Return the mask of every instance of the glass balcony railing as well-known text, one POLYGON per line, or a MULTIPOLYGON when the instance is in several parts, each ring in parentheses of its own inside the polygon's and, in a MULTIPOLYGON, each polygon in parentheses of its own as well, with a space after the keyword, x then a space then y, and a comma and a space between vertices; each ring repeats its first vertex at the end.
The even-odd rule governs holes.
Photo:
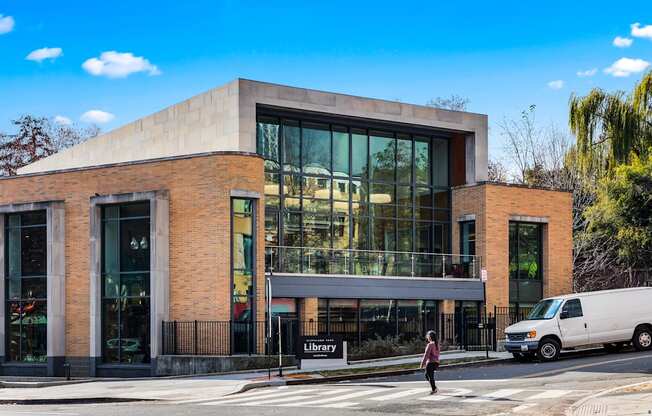
POLYGON ((265 273, 336 275, 369 276, 422 277, 433 278, 480 278, 481 260, 480 256, 466 255, 410 252, 360 250, 275 246, 267 246, 265 250, 265 273))

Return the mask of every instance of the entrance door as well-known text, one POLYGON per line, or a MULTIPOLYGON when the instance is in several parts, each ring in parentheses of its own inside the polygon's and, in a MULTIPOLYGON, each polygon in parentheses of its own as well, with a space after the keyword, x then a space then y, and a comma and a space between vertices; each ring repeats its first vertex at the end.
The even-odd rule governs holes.
POLYGON ((232 350, 234 354, 251 354, 256 353, 256 346, 254 334, 255 328, 255 245, 256 238, 255 227, 255 199, 233 198, 231 214, 232 238, 232 331, 232 350))
POLYGON ((581 302, 579 299, 568 299, 563 306, 559 316, 559 325, 562 336, 563 347, 570 347, 588 344, 589 339, 589 335, 586 323, 583 314, 581 302))

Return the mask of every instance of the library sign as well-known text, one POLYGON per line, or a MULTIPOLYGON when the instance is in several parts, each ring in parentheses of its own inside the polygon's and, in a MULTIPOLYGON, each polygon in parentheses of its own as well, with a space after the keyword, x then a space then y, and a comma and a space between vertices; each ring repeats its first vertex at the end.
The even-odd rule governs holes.
POLYGON ((343 359, 343 339, 339 336, 303 336, 298 339, 297 358, 302 360, 323 359, 343 359))

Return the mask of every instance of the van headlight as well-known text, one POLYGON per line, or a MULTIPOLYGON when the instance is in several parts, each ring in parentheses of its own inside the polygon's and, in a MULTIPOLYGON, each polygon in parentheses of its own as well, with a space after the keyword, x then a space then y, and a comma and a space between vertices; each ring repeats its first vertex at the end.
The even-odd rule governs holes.
POLYGON ((527 333, 527 338, 536 338, 537 334, 536 330, 532 330, 527 333))

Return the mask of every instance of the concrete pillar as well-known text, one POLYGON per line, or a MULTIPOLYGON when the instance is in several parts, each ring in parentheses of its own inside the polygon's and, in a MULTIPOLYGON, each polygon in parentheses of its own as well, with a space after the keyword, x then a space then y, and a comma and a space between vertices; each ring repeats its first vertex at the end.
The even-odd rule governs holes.
POLYGON ((66 348, 65 336, 66 332, 65 317, 66 301, 65 268, 65 208, 63 202, 52 202, 46 210, 47 222, 47 342, 47 376, 63 376, 66 348))

